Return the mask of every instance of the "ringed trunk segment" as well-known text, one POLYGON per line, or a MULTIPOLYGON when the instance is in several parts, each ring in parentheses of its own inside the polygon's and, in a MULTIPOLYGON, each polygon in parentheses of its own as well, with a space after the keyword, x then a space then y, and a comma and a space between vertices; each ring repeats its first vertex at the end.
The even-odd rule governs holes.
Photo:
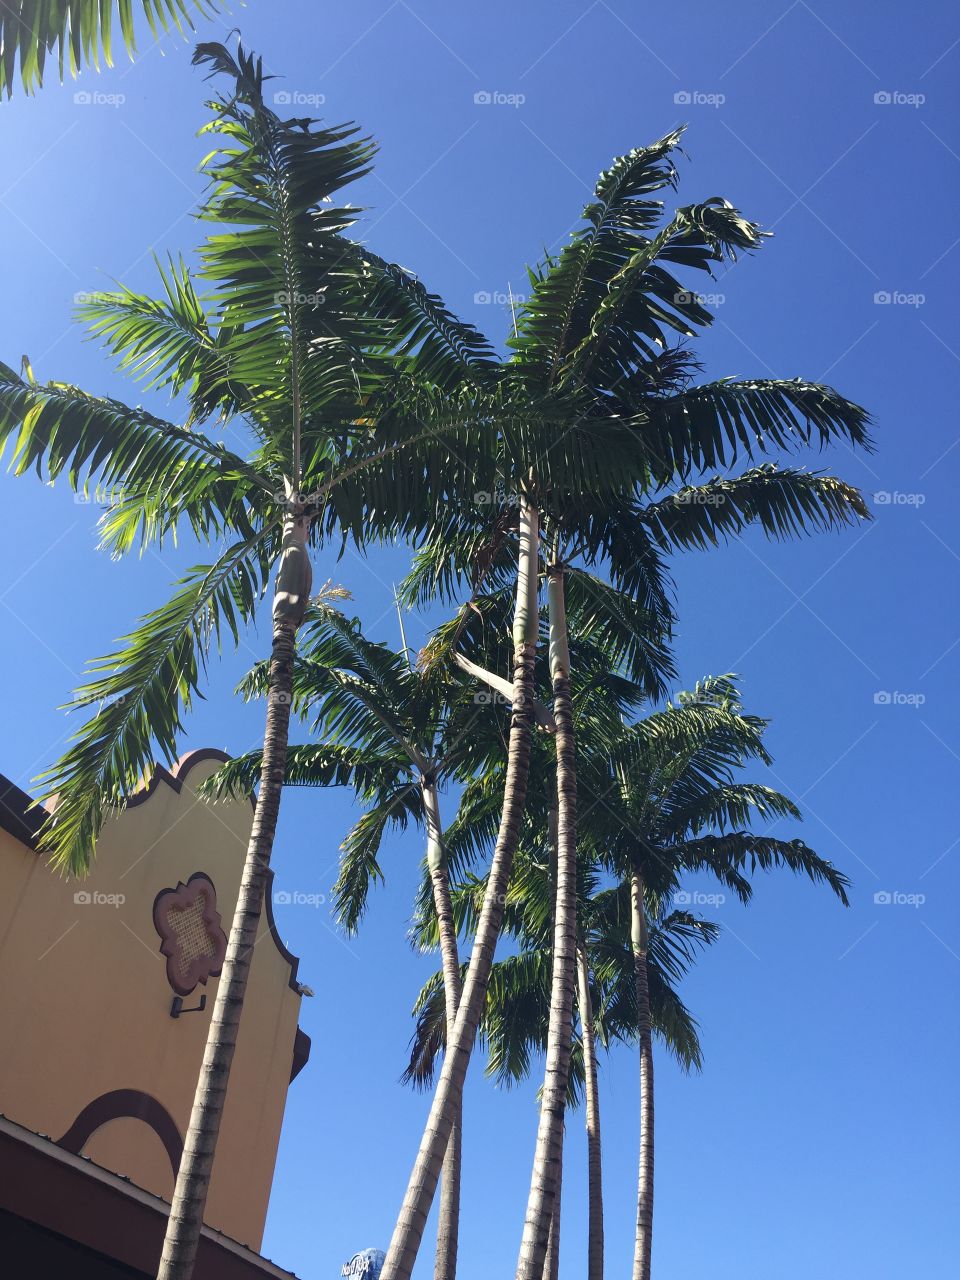
POLYGON ((173 1197, 157 1280, 190 1280, 193 1271, 246 987, 260 920, 277 821, 287 751, 296 627, 284 622, 275 622, 260 785, 238 899, 218 988, 201 1069, 173 1197))
MULTIPOLYGON (((444 985, 445 1010, 448 1042, 453 1037, 461 993, 459 954, 452 906, 435 777, 432 772, 423 777, 421 784, 427 831, 427 860, 431 878, 435 910, 437 914, 444 985)), ((435 1280, 455 1280, 457 1261, 460 1199, 462 1114, 462 1106, 457 1108, 443 1161, 435 1265, 435 1280)))
POLYGON ((631 936, 638 1009, 638 1026, 640 1050, 640 1144, 637 1209, 637 1222, 632 1280, 650 1280, 651 1268, 654 1195, 654 1085, 651 1024, 647 964, 648 938, 644 908, 644 888, 642 879, 637 872, 631 875, 631 936))
POLYGON ((547 1247, 543 1269, 543 1280, 559 1280, 560 1246, 562 1185, 562 1143, 561 1146, 561 1160, 558 1170, 557 1189, 550 1221, 550 1228, 547 1247))
POLYGON ((563 1133, 573 1035, 574 994, 576 983, 577 897, 576 855, 577 797, 575 750, 562 565, 556 564, 548 568, 548 598, 550 633, 550 661, 556 725, 557 779, 557 858, 551 994, 545 1071, 532 1176, 517 1270, 517 1280, 541 1280, 560 1178, 563 1133))
POLYGON ((589 965, 585 948, 582 944, 577 950, 578 991, 585 1078, 585 1112, 588 1158, 588 1280, 603 1280, 604 1264, 604 1240, 601 1133, 598 1076, 593 1007, 591 998, 589 965))
POLYGON ((537 512, 524 503, 521 508, 521 528, 517 588, 517 617, 514 628, 515 649, 512 711, 502 816, 483 903, 452 1037, 448 1044, 425 1130, 390 1245, 381 1280, 410 1280, 434 1196, 449 1136, 461 1105, 464 1080, 483 1008, 503 914, 503 906, 518 839, 528 780, 533 707, 534 665, 538 628, 537 587, 539 524, 537 512))

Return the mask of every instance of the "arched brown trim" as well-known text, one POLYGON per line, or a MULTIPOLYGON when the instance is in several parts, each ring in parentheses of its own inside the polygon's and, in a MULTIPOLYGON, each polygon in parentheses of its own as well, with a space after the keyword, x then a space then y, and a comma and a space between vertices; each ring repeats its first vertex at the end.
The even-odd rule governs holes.
POLYGON ((189 772, 198 764, 208 760, 214 760, 220 763, 226 763, 232 758, 229 754, 217 748, 201 748, 188 753, 175 763, 172 771, 157 762, 149 781, 145 785, 127 798, 125 808, 135 807, 145 802, 153 793, 162 780, 178 794, 182 789, 184 781, 189 772))
POLYGON ((297 977, 299 958, 290 952, 282 940, 277 927, 273 911, 273 899, 274 871, 271 867, 268 872, 264 895, 263 911, 273 940, 278 950, 290 966, 288 984, 298 995, 302 994, 297 977))
POLYGON ((140 1120, 153 1130, 161 1140, 168 1156, 175 1178, 178 1172, 183 1149, 182 1137, 171 1115, 156 1098, 141 1091, 132 1089, 119 1089, 102 1094, 84 1107, 57 1145, 78 1156, 91 1136, 110 1120, 127 1117, 140 1120))

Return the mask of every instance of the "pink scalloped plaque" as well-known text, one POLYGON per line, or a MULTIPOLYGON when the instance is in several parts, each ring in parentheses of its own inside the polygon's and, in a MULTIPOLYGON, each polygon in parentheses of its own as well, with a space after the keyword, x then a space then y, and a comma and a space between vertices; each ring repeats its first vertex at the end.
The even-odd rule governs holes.
POLYGON ((156 897, 153 908, 153 922, 162 941, 160 951, 166 958, 166 974, 170 987, 180 996, 188 996, 197 986, 220 974, 228 945, 216 903, 216 889, 207 875, 198 872, 192 875, 186 884, 179 882, 175 889, 164 889, 156 897))

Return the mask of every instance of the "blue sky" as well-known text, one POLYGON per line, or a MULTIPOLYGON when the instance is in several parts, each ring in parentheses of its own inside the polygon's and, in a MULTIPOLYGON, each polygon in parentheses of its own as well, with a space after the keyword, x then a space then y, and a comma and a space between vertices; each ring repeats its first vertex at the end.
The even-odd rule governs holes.
MULTIPOLYGON (((943 1274, 954 1255, 958 938, 955 924, 960 848, 952 804, 958 778, 958 427, 956 410, 960 19, 947 3, 691 3, 642 9, 623 0, 453 6, 433 0, 354 0, 348 5, 251 1, 226 24, 206 23, 203 38, 220 38, 235 20, 303 112, 359 121, 383 145, 375 173, 356 190, 376 250, 413 269, 499 342, 507 331, 507 283, 522 294, 525 263, 563 242, 599 170, 616 155, 689 121, 680 199, 725 195, 776 236, 717 280, 717 323, 699 346, 709 375, 803 376, 830 382, 874 413, 877 453, 810 459, 864 488, 877 519, 863 530, 777 547, 750 535, 725 550, 677 560, 682 684, 719 670, 741 672, 748 708, 772 718, 773 781, 801 802, 805 839, 854 878, 851 909, 784 875, 761 880, 749 910, 728 901, 705 909, 725 935, 684 986, 701 1024, 706 1069, 691 1080, 658 1055, 658 1165, 655 1272, 674 1280, 867 1275, 943 1274)), ((100 392, 143 400, 70 322, 74 296, 116 278, 141 289, 153 286, 152 254, 193 250, 205 87, 183 44, 145 40, 140 61, 2 106, 0 224, 5 250, 0 359, 100 392)), ((301 1015, 314 1043, 312 1063, 291 1089, 264 1252, 308 1280, 324 1280, 357 1248, 387 1244, 427 1104, 399 1086, 411 1001, 432 964, 411 952, 404 935, 421 847, 414 834, 387 850, 388 880, 357 939, 338 938, 323 908, 277 907, 279 926, 316 994, 301 1015)), ((176 572, 203 557, 190 547, 115 564, 95 553, 95 512, 64 489, 1 475, 0 526, 8 548, 0 574, 0 646, 8 675, 0 768, 25 786, 60 750, 68 727, 58 711, 89 658, 106 651, 139 613, 159 603, 176 572)), ((461 1280, 511 1274, 520 1236, 536 1123, 533 1088, 500 1094, 474 1069, 467 1090, 461 1280)), ((602 1065, 609 1274, 625 1274, 632 1241, 638 1113, 636 1058, 623 1048, 602 1065)), ((286 796, 275 858, 278 889, 325 893, 332 884, 339 840, 355 816, 345 795, 286 796)), ((256 743, 261 713, 230 696, 236 678, 269 641, 264 629, 215 670, 209 698, 191 719, 186 744, 244 750, 256 743)), ((398 643, 389 587, 407 562, 402 550, 315 567, 351 589, 370 635, 398 643)), ((580 1115, 568 1121, 562 1275, 572 1280, 585 1270, 585 1149, 580 1115)), ((425 624, 409 620, 412 644, 425 624)))

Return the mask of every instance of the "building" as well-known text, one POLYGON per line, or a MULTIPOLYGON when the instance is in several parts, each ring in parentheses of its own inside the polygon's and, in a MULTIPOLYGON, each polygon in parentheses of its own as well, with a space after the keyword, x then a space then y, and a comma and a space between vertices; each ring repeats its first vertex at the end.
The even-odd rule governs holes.
MULTIPOLYGON (((163 768, 104 828, 90 877, 78 882, 53 871, 35 849, 43 813, 17 786, 0 777, 0 1250, 6 1275, 37 1280, 137 1280, 155 1275, 170 1201, 194 1093, 252 820, 250 800, 203 803, 195 789, 227 756, 207 749, 188 754, 171 772, 163 768)), ((207 1205, 195 1280, 258 1280, 291 1275, 259 1255, 288 1086, 307 1062, 310 1041, 298 1026, 301 997, 296 958, 285 948, 274 926, 269 890, 255 951, 207 1205)))

